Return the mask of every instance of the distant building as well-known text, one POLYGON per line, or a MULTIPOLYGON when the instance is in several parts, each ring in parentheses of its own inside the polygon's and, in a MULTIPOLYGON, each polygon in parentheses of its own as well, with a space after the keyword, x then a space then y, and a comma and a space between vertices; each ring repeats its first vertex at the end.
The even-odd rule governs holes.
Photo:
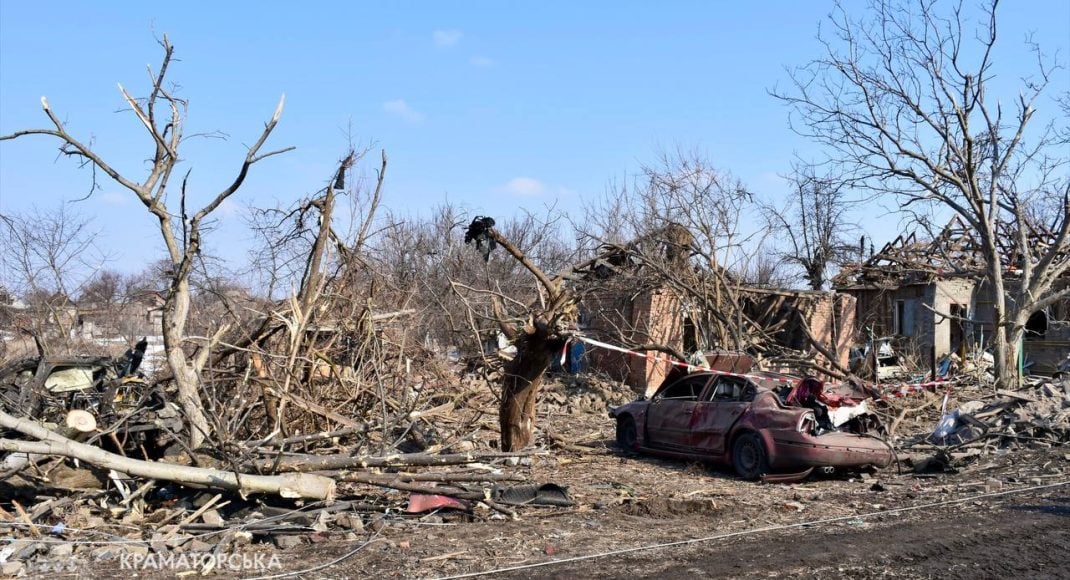
MULTIPOLYGON (((834 288, 857 299, 857 320, 862 333, 878 338, 891 337, 900 351, 912 355, 921 365, 930 366, 934 352, 937 360, 951 353, 962 354, 990 346, 996 317, 992 289, 986 278, 984 261, 970 230, 956 216, 934 239, 921 239, 914 233, 899 236, 864 262, 844 268, 833 281, 834 288)), ((1065 300, 1032 315, 1026 327, 1024 356, 1033 363, 1032 372, 1051 373, 1070 351, 1070 301, 1065 300)), ((1011 289, 1019 283, 1014 256, 1008 255, 1004 284, 1011 289)))
MULTIPOLYGON (((690 357, 693 361, 736 372, 748 371, 755 361, 767 370, 817 372, 811 367, 804 368, 796 363, 811 362, 823 367, 831 363, 822 351, 832 356, 833 366, 848 368, 850 349, 857 341, 855 329, 855 298, 835 292, 801 291, 761 288, 738 283, 727 271, 718 274, 730 284, 740 307, 716 313, 716 300, 700 301, 668 284, 655 272, 644 272, 643 255, 661 257, 660 268, 691 268, 678 248, 691 242, 687 232, 673 231, 668 238, 682 241, 663 251, 656 247, 664 238, 634 240, 615 251, 604 252, 588 269, 582 284, 587 287, 580 308, 580 324, 585 333, 597 339, 631 345, 664 345, 690 357), (745 333, 741 340, 730 339, 737 332, 745 333), (734 349, 740 342, 746 346, 743 352, 734 349), (647 244, 646 253, 637 250, 641 244, 647 244), (781 356, 790 352, 794 357, 781 356)), ((597 348, 584 355, 592 366, 643 392, 659 386, 673 367, 657 351, 644 350, 641 357, 597 348)))
POLYGON ((82 302, 76 306, 77 321, 72 331, 83 339, 91 340, 122 338, 131 341, 139 337, 158 335, 162 333, 162 309, 164 302, 163 296, 156 292, 146 292, 132 299, 120 302, 108 303, 82 302))

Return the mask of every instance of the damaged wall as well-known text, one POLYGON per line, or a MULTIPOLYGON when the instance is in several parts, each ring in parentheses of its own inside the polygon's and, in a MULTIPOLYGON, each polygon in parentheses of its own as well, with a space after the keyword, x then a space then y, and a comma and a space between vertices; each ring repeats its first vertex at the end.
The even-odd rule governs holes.
POLYGON ((99 304, 95 303, 79 304, 77 314, 77 331, 86 339, 127 338, 162 334, 162 297, 156 300, 143 302, 139 301, 121 304, 99 304))
MULTIPOLYGON (((895 288, 871 287, 846 288, 842 291, 857 297, 858 328, 864 333, 871 328, 875 337, 894 336, 899 338, 897 345, 901 354, 907 354, 925 369, 931 364, 930 353, 934 346, 937 361, 948 354, 970 352, 978 348, 987 348, 990 344, 996 317, 991 287, 987 282, 963 278, 949 278, 895 288)), ((1027 333, 1025 344, 1025 358, 1033 363, 1033 373, 1050 374, 1070 353, 1070 301, 1062 301, 1046 310, 1047 320, 1042 334, 1027 333)), ((869 336, 861 336, 860 340, 865 341, 869 336)))
MULTIPOLYGON (((857 299, 847 294, 828 292, 814 297, 810 311, 806 314, 814 339, 827 346, 832 353, 838 356, 837 364, 845 368, 849 367, 850 350, 857 342, 856 322, 857 316, 857 299)), ((819 359, 825 358, 819 354, 819 359)))
MULTIPOLYGON (((857 314, 855 297, 843 293, 755 289, 739 289, 745 294, 746 312, 751 321, 770 332, 763 342, 755 343, 768 347, 778 347, 807 352, 811 351, 810 336, 833 354, 837 363, 844 368, 848 367, 851 347, 857 343, 856 320, 857 314)), ((698 348, 711 352, 697 339, 698 346, 685 340, 685 330, 691 332, 697 330, 689 326, 681 299, 669 289, 657 288, 635 292, 603 288, 588 294, 584 301, 584 319, 587 331, 594 337, 611 342, 623 340, 632 344, 655 343, 667 346, 687 354, 698 348)), ((595 348, 588 356, 592 366, 633 387, 639 392, 646 392, 660 385, 672 369, 671 363, 656 360, 653 351, 647 359, 595 348)), ((829 363, 822 354, 813 357, 816 364, 823 367, 829 363)))
MULTIPOLYGON (((667 289, 653 289, 630 294, 616 289, 609 288, 590 292, 584 299, 584 320, 587 332, 597 338, 611 342, 618 342, 623 339, 634 344, 647 343, 658 343, 683 351, 683 321, 680 299, 667 289)), ((586 355, 592 367, 628 384, 639 393, 660 385, 671 368, 670 364, 636 357, 603 349, 593 349, 586 355)))
POLYGON ((935 346, 937 359, 976 344, 981 333, 990 334, 991 301, 978 291, 978 286, 974 280, 959 279, 941 279, 898 287, 860 287, 846 288, 841 291, 857 298, 857 320, 860 342, 868 341, 870 331, 874 338, 898 337, 897 346, 901 353, 908 355, 920 365, 929 366, 931 349, 935 346), (980 321, 972 323, 941 315, 944 314, 980 321))
MULTIPOLYGON (((1070 300, 1063 300, 1036 314, 1030 319, 1024 341, 1025 360, 1032 362, 1031 372, 1035 374, 1050 374, 1059 370, 1059 365, 1070 358, 1070 300)), ((1069 282, 1063 282, 1060 286, 1065 287, 1069 282)))
POLYGON ((921 324, 925 310, 923 304, 927 303, 926 296, 928 288, 924 283, 894 288, 878 288, 848 289, 843 291, 858 298, 858 322, 861 329, 870 329, 876 338, 891 336, 915 338, 923 331, 921 324))
POLYGON ((931 364, 929 357, 929 349, 934 346, 937 360, 949 354, 971 348, 976 341, 974 334, 976 325, 943 315, 971 318, 976 309, 975 292, 978 286, 973 280, 963 279, 935 280, 926 290, 925 305, 930 308, 923 308, 918 338, 923 361, 926 365, 931 364))
MULTIPOLYGON (((661 344, 683 351, 683 329, 684 321, 679 297, 667 289, 657 289, 640 294, 633 306, 633 316, 637 334, 636 339, 640 337, 649 337, 649 342, 661 344)), ((662 383, 673 367, 667 362, 659 362, 652 357, 648 358, 629 357, 629 369, 628 384, 643 388, 648 392, 662 383)))
MULTIPOLYGON (((1024 360, 1032 362, 1031 372, 1035 374, 1051 374, 1057 370, 1060 363, 1066 360, 1070 352, 1070 300, 1061 300, 1036 316, 1045 318, 1042 333, 1027 331, 1024 340, 1024 360)), ((982 280, 975 292, 976 309, 972 317, 979 323, 975 325, 974 337, 979 342, 983 335, 984 347, 989 347, 995 319, 994 301, 990 285, 982 280)), ((1011 280, 1005 283, 1010 291, 1019 281, 1011 280)), ((1070 281, 1062 281, 1056 288, 1070 286, 1070 281)), ((1032 326, 1027 323, 1027 330, 1032 326)))
MULTIPOLYGON (((850 350, 857 342, 856 322, 857 314, 855 297, 846 294, 833 292, 756 289, 740 289, 747 297, 746 313, 748 317, 761 327, 772 333, 777 346, 807 352, 812 350, 811 338, 832 354, 838 365, 847 369, 850 357, 850 350)), ((826 367, 829 361, 819 352, 814 358, 814 363, 826 367)), ((790 366, 776 367, 784 372, 809 374, 809 371, 800 371, 790 366)))

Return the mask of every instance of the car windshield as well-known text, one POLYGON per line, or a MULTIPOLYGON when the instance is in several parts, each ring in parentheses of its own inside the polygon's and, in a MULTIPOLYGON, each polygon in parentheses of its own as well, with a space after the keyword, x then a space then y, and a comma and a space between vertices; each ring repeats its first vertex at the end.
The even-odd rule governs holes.
POLYGON ((712 375, 707 374, 692 375, 682 378, 664 389, 656 396, 661 399, 688 400, 697 400, 712 375))

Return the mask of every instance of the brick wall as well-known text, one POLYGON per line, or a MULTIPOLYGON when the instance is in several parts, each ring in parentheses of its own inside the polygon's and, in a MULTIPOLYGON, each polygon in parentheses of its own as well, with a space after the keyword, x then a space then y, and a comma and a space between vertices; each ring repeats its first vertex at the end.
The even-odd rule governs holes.
MULTIPOLYGON (((585 298, 584 309, 587 332, 597 338, 613 343, 624 341, 632 344, 659 343, 683 351, 683 317, 680 299, 668 289, 657 289, 631 294, 618 290, 603 289, 590 294, 585 298)), ((857 309, 855 297, 841 293, 801 293, 788 307, 800 309, 815 339, 833 354, 839 364, 845 367, 849 364, 850 349, 859 342, 856 326, 857 309)), ((646 359, 596 348, 587 354, 591 367, 602 371, 619 380, 624 381, 638 392, 650 391, 660 385, 673 367, 670 363, 657 359, 659 353, 650 351, 646 359)), ((828 364, 822 355, 818 355, 818 364, 828 364)))
MULTIPOLYGON (((683 344, 683 333, 679 299, 667 289, 655 289, 632 294, 619 289, 603 289, 588 294, 584 300, 584 320, 587 332, 596 338, 612 343, 658 343, 682 350, 683 344)), ((671 368, 670 363, 653 360, 658 353, 651 351, 646 359, 597 348, 589 350, 587 355, 590 366, 630 385, 639 393, 659 386, 671 368)))
MULTIPOLYGON (((592 291, 585 296, 583 305, 581 322, 585 327, 587 333, 597 339, 613 343, 632 326, 632 301, 620 291, 610 289, 592 291)), ((606 373, 615 379, 624 381, 628 379, 630 371, 629 356, 622 353, 599 348, 590 348, 584 355, 591 368, 606 373)))
MULTIPOLYGON (((668 289, 657 289, 641 294, 633 303, 633 319, 635 323, 635 332, 632 336, 632 342, 639 343, 647 342, 661 344, 683 351, 683 318, 681 312, 679 298, 668 289)), ((630 356, 630 369, 627 383, 634 387, 644 389, 647 393, 661 384, 672 368, 670 363, 656 360, 657 351, 650 351, 646 359, 630 356)))
MULTIPOLYGON (((803 314, 807 321, 814 339, 818 341, 837 358, 837 363, 846 368, 849 362, 850 349, 858 343, 856 330, 857 308, 856 310, 857 298, 847 294, 830 292, 819 295, 807 295, 808 305, 804 307, 803 314)), ((822 365, 828 362, 823 355, 818 355, 817 362, 822 365)))

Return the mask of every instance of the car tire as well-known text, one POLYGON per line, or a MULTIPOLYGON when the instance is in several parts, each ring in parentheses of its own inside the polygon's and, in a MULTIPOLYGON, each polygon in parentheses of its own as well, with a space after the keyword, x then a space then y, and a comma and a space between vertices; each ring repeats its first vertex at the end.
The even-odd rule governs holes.
POLYGON ((734 469, 741 478, 748 480, 755 480, 769 472, 768 455, 762 440, 756 433, 746 432, 737 437, 732 447, 732 461, 734 469))
POLYGON ((616 429, 616 440, 618 447, 625 451, 635 451, 638 447, 637 429, 634 419, 629 415, 625 415, 617 418, 616 429))

